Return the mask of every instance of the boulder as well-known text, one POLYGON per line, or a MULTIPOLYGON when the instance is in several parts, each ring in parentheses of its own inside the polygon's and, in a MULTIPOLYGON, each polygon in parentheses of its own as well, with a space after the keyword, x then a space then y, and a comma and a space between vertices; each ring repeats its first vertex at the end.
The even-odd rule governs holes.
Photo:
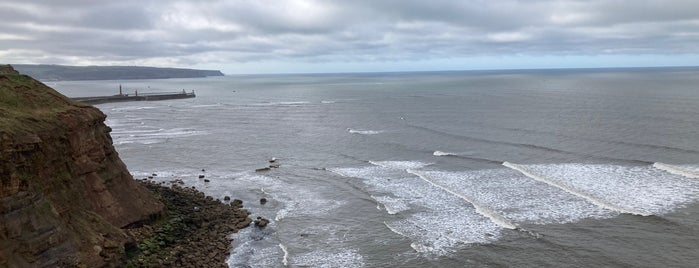
POLYGON ((257 217, 257 218, 254 222, 255 226, 257 226, 259 228, 263 228, 267 226, 270 222, 270 221, 266 219, 261 217, 257 217))

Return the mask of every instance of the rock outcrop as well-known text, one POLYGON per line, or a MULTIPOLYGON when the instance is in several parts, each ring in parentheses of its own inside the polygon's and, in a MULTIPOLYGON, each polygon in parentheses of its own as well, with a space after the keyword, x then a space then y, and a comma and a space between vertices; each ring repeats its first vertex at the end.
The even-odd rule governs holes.
POLYGON ((106 116, 96 108, 75 102, 30 77, 19 74, 9 66, 0 66, 0 267, 53 267, 72 266, 95 267, 115 265, 124 251, 124 244, 129 238, 122 229, 157 217, 163 209, 163 204, 153 197, 151 193, 132 178, 112 145, 109 127, 104 124, 106 116))

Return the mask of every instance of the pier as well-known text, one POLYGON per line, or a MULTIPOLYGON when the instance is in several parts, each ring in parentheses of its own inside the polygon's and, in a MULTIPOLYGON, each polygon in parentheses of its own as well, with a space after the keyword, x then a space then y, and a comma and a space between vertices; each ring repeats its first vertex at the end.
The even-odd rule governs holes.
POLYGON ((76 97, 71 99, 82 102, 90 104, 98 104, 114 102, 141 101, 153 101, 164 100, 177 99, 192 98, 196 97, 194 91, 188 92, 184 90, 176 92, 166 92, 144 93, 140 93, 136 90, 133 95, 127 94, 123 94, 120 86, 119 90, 119 94, 110 96, 81 97, 76 97))

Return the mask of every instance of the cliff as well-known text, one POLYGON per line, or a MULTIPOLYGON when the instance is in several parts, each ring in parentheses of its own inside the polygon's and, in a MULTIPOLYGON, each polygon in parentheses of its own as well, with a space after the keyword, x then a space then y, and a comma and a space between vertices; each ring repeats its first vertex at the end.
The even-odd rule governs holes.
POLYGON ((132 178, 112 145, 109 127, 104 124, 106 116, 94 107, 75 102, 28 76, 20 75, 9 66, 0 66, 0 267, 52 267, 73 266, 96 267, 113 265, 123 253, 125 243, 129 238, 121 228, 139 224, 160 215, 164 205, 154 198, 150 192, 132 178))
POLYGON ((178 78, 197 78, 211 76, 223 76, 223 72, 216 70, 200 70, 194 69, 172 68, 143 67, 139 66, 73 66, 51 65, 13 65, 21 73, 29 75, 39 80, 44 81, 86 80, 114 80, 137 79, 155 79, 178 78))

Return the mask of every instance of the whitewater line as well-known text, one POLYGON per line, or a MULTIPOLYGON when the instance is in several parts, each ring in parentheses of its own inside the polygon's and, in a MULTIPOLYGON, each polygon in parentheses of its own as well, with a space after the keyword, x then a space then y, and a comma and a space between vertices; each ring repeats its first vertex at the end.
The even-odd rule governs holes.
POLYGON ((517 171, 534 180, 545 183, 554 187, 556 187, 576 196, 583 198, 594 204, 598 206, 609 210, 616 211, 621 213, 632 214, 636 215, 647 216, 652 215, 645 212, 638 211, 618 206, 599 199, 595 197, 563 184, 532 173, 526 170, 526 169, 519 165, 508 162, 503 162, 502 165, 517 171))
POLYGON ((280 243, 278 246, 281 248, 284 254, 283 256, 282 263, 284 266, 288 266, 288 261, 289 253, 286 246, 280 243))
POLYGON ((667 164, 657 162, 652 165, 652 166, 657 169, 665 171, 672 174, 678 175, 689 178, 699 179, 699 175, 683 169, 679 167, 667 164))
POLYGON ((471 204, 472 204, 478 213, 488 218, 494 223, 504 228, 509 229, 520 229, 516 224, 512 223, 500 215, 489 209, 485 207, 480 205, 476 202, 465 196, 455 192, 447 188, 433 182, 423 175, 411 169, 407 169, 406 172, 415 175, 434 186, 462 199, 471 204))

